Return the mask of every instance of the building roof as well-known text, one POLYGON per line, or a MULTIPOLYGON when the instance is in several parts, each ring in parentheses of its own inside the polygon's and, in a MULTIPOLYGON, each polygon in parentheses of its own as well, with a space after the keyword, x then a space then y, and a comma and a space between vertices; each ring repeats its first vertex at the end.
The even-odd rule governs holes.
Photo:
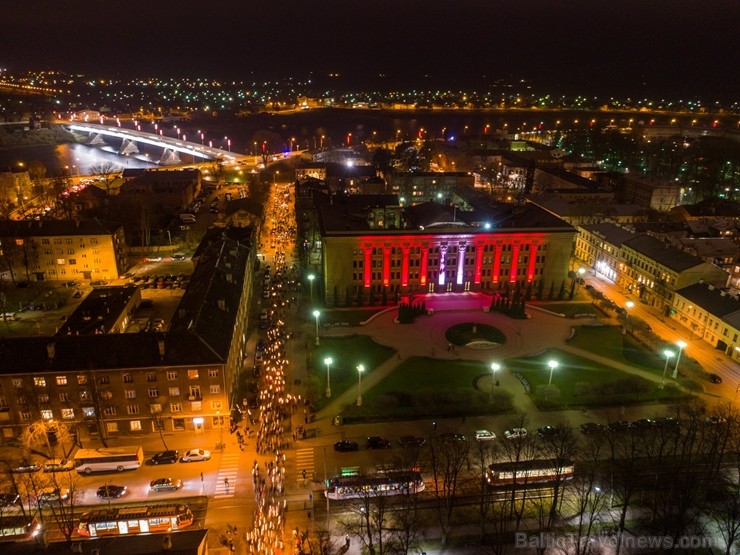
POLYGON ((612 223, 608 223, 587 224, 579 227, 590 233, 599 235, 601 237, 608 243, 617 247, 621 247, 623 242, 624 242, 635 237, 634 232, 612 223))
POLYGON ((50 236, 80 236, 111 235, 115 233, 123 226, 119 223, 95 219, 73 220, 0 220, 0 237, 27 237, 50 236))
POLYGON ((692 268, 704 263, 703 260, 678 249, 652 236, 642 234, 627 240, 622 244, 653 260, 659 264, 669 269, 679 272, 692 268))
POLYGON ((100 333, 109 333, 121 314, 134 296, 140 296, 138 288, 133 286, 116 286, 114 287, 95 287, 85 298, 59 329, 55 335, 90 335, 100 333))
MULTIPOLYGON (((223 234, 222 239, 197 251, 197 262, 189 284, 177 308, 170 327, 170 331, 191 334, 225 361, 228 357, 247 272, 251 272, 250 255, 253 245, 252 240, 239 240, 230 238, 228 232, 223 234)), ((252 228, 241 228, 250 232, 252 228)))
POLYGON ((740 202, 736 202, 723 200, 707 200, 693 205, 683 205, 682 208, 692 217, 721 217, 740 218, 740 202))
POLYGON ((676 291, 676 293, 692 303, 717 317, 724 317, 732 313, 740 310, 740 300, 713 286, 705 283, 696 283, 676 291))

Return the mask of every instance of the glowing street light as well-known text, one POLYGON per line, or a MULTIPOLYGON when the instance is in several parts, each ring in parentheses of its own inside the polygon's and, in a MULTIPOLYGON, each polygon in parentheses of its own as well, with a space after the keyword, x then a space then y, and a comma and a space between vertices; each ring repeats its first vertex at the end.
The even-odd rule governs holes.
POLYGON ((687 346, 687 343, 681 340, 676 343, 679 349, 675 366, 672 375, 672 379, 677 379, 678 375, 678 370, 679 364, 683 349, 687 346))
POLYGON ((633 301, 626 301, 625 305, 626 309, 626 327, 629 328, 630 318, 630 313, 631 309, 635 306, 633 301))
POLYGON ((313 303, 313 282, 315 278, 315 274, 310 274, 306 277, 309 281, 310 287, 310 298, 312 305, 313 303))
POLYGON ((358 407, 362 406, 362 399, 361 378, 362 374, 365 370, 364 365, 361 364, 357 366, 358 376, 358 390, 357 405, 358 407))
POLYGON ((493 395, 493 389, 494 385, 498 386, 498 382, 496 380, 496 372, 500 369, 500 365, 496 363, 491 363, 492 377, 492 381, 491 392, 493 395))
POLYGON ((662 376, 662 380, 660 385, 660 389, 663 389, 665 385, 665 381, 666 373, 669 361, 674 355, 675 354, 673 351, 665 350, 663 353, 665 357, 666 360, 662 376))
POLYGON ((329 398, 331 397, 330 378, 330 367, 333 361, 334 360, 330 357, 326 357, 324 360, 327 370, 327 380, 326 393, 326 397, 329 398))
POLYGON ((549 400, 549 396, 552 379, 554 369, 558 367, 558 362, 554 360, 550 360, 547 364, 549 365, 550 371, 548 385, 546 393, 546 401, 549 400))
POLYGON ((313 315, 315 318, 316 334, 315 343, 317 346, 320 344, 319 335, 319 321, 320 313, 317 309, 313 311, 313 315))

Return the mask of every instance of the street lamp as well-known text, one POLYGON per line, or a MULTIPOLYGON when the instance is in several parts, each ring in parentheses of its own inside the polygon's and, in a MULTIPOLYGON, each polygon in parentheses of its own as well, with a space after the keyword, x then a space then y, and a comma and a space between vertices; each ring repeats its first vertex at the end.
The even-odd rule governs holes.
POLYGON ((549 395, 552 379, 554 369, 558 367, 558 362, 554 360, 551 360, 547 363, 550 369, 549 379, 548 384, 546 395, 546 401, 549 400, 549 395))
POLYGON ((315 275, 310 273, 307 277, 309 281, 310 285, 310 298, 312 305, 313 303, 313 280, 315 279, 315 275))
POLYGON ((361 379, 362 373, 365 370, 364 365, 361 364, 357 366, 358 376, 358 392, 357 405, 358 407, 362 406, 362 398, 361 379))
POLYGON ((327 357, 323 360, 326 365, 327 371, 327 377, 326 396, 327 398, 331 397, 330 378, 330 365, 332 364, 333 360, 331 357, 327 357))
POLYGON ((660 385, 660 389, 663 389, 665 385, 665 378, 668 365, 669 361, 674 355, 675 353, 671 351, 667 350, 666 349, 663 353, 666 359, 666 360, 662 376, 662 380, 660 385))
POLYGON ((629 328, 630 314, 631 309, 635 306, 633 301, 626 301, 625 306, 627 311, 626 316, 626 327, 629 328))
POLYGON ((320 344, 319 335, 319 319, 320 313, 317 309, 313 311, 313 316, 315 317, 316 327, 316 336, 315 343, 317 346, 320 344))
POLYGON ((687 343, 681 340, 676 343, 679 349, 675 366, 672 375, 672 379, 677 379, 678 375, 678 370, 679 364, 683 349, 687 346, 687 343))
POLYGON ((498 386, 498 382, 496 380, 496 372, 500 369, 500 365, 496 363, 491 363, 492 377, 492 384, 491 391, 493 394, 493 389, 494 385, 498 386))

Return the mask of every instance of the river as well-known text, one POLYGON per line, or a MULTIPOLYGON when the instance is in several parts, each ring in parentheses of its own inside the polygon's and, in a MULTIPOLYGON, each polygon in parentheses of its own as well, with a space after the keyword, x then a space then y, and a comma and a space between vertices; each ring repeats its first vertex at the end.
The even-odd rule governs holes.
MULTIPOLYGON (((257 154, 263 141, 269 141, 270 152, 285 151, 291 148, 306 149, 360 144, 364 141, 390 141, 398 139, 435 139, 461 137, 467 134, 493 133, 497 129, 532 131, 536 129, 551 130, 556 127, 563 129, 588 125, 595 118, 599 126, 613 123, 620 127, 629 126, 629 117, 636 121, 655 118, 655 125, 668 125, 671 119, 670 115, 652 116, 645 114, 574 111, 517 111, 420 110, 396 111, 334 109, 319 109, 280 114, 263 113, 242 117, 211 117, 168 124, 158 123, 156 128, 171 137, 185 134, 190 142, 198 142, 202 133, 203 143, 241 154, 257 154)), ((102 149, 81 144, 49 145, 0 149, 0 168, 20 168, 19 162, 38 160, 46 167, 48 177, 66 169, 73 175, 85 175, 92 164, 105 161, 113 162, 124 168, 154 167, 162 152, 156 149, 145 150, 145 145, 138 145, 142 152, 138 157, 118 155, 115 149, 120 145, 116 143, 102 149)), ((140 130, 157 133, 154 122, 140 122, 140 130)), ((679 118, 685 125, 698 116, 688 114, 679 118)), ((710 116, 701 117, 699 125, 708 125, 710 116)))

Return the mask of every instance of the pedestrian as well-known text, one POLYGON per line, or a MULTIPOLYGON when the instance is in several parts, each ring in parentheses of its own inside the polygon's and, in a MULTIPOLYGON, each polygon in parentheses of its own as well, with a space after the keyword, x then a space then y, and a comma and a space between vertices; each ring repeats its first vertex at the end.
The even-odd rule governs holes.
POLYGON ((202 472, 200 474, 200 478, 202 484, 204 481, 204 476, 202 472))
POLYGON ((228 478, 224 478, 224 484, 226 489, 230 488, 229 487, 229 482, 228 478))
POLYGON ((437 429, 437 425, 436 421, 433 421, 432 426, 433 424, 433 429, 435 430, 437 429))
POLYGON ((351 541, 349 535, 346 535, 345 538, 345 547, 348 548, 350 547, 351 541))

